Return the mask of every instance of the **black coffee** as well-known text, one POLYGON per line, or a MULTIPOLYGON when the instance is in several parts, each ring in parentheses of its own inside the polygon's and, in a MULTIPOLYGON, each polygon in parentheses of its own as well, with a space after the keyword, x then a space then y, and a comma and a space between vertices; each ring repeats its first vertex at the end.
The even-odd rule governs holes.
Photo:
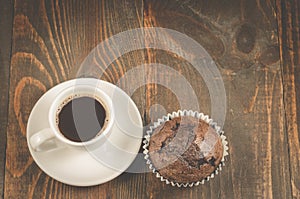
POLYGON ((91 97, 84 96, 78 97, 73 99, 63 106, 58 114, 58 127, 61 133, 68 139, 77 142, 83 142, 88 141, 96 137, 100 132, 106 121, 106 113, 105 109, 101 103, 97 100, 91 97))

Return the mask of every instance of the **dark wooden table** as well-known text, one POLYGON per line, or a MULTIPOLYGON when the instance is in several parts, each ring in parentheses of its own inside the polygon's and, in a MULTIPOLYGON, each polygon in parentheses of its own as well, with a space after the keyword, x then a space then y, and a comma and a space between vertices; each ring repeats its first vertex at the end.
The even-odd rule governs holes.
MULTIPOLYGON (((237 0, 223 1, 195 1, 191 0, 177 1, 132 1, 126 0, 102 1, 90 0, 86 1, 28 0, 0 0, 0 80, 0 196, 6 198, 171 198, 300 198, 300 129, 298 125, 300 120, 300 99, 299 0, 282 1, 278 0, 256 1, 237 0), (152 173, 135 174, 127 172, 107 183, 91 187, 75 187, 63 184, 51 178, 39 169, 30 155, 25 138, 27 121, 32 108, 42 94, 59 83, 77 77, 78 68, 84 59, 97 44, 118 33, 140 27, 162 27, 176 30, 187 35, 203 46, 213 58, 223 78, 227 99, 227 111, 224 130, 229 142, 229 152, 224 169, 216 178, 201 186, 190 188, 175 188, 160 182, 152 173)), ((188 61, 171 52, 155 49, 142 49, 127 53, 120 57, 109 66, 102 75, 96 74, 90 75, 116 84, 121 77, 132 68, 145 63, 161 63, 173 68, 187 79, 195 92, 202 111, 211 115, 211 105, 208 91, 203 80, 188 61)), ((136 89, 131 96, 137 105, 145 126, 151 122, 151 117, 155 119, 163 114, 177 110, 180 106, 176 97, 168 87, 172 82, 172 75, 162 74, 155 68, 148 67, 145 71, 147 78, 166 78, 169 83, 165 86, 150 83, 136 89)), ((134 86, 129 84, 122 88, 134 86)))

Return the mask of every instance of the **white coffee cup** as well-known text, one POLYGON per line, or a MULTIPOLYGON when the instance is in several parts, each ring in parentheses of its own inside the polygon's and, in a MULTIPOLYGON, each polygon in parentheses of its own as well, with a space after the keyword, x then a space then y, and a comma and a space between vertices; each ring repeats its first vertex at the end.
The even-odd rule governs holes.
POLYGON ((76 84, 72 86, 65 89, 56 96, 49 109, 48 116, 49 127, 42 129, 34 134, 30 137, 29 142, 32 148, 36 151, 43 152, 62 148, 63 147, 72 147, 78 149, 83 149, 87 147, 91 150, 100 146, 105 142, 111 133, 115 118, 114 113, 112 101, 109 96, 99 89, 99 88, 87 85, 76 85, 76 84), (59 112, 67 102, 75 98, 87 96, 95 99, 101 103, 105 110, 106 114, 106 122, 101 129, 101 131, 93 138, 87 141, 81 142, 73 141, 65 137, 59 128, 57 123, 58 117, 59 112))

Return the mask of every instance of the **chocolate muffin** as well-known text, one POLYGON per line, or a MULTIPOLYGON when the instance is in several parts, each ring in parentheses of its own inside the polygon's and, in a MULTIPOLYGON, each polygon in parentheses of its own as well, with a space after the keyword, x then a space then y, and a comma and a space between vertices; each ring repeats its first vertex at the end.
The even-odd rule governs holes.
POLYGON ((221 162, 223 155, 223 146, 221 138, 214 128, 212 128, 206 121, 190 116, 181 116, 177 117, 171 118, 155 128, 149 142, 149 158, 158 173, 166 179, 178 183, 190 183, 200 181, 211 175, 216 169, 221 162))

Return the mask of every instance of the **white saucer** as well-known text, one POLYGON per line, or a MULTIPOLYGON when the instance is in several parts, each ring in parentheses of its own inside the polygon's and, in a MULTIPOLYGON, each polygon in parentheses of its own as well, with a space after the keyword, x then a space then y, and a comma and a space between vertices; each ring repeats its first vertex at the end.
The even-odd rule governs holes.
POLYGON ((113 179, 126 170, 134 160, 139 150, 143 134, 142 128, 143 128, 141 117, 135 104, 127 94, 119 88, 112 84, 107 82, 91 78, 80 78, 62 83, 54 87, 45 93, 38 101, 35 105, 29 117, 27 128, 27 142, 33 134, 49 126, 47 117, 49 108, 51 103, 57 94, 65 88, 75 84, 93 85, 101 89, 111 97, 115 111, 116 121, 111 134, 106 143, 96 150, 90 151, 89 149, 83 150, 72 149, 68 147, 45 152, 37 152, 32 149, 28 142, 28 145, 31 155, 39 167, 46 173, 53 178, 59 181, 70 185, 81 186, 89 186, 101 184, 113 179))

